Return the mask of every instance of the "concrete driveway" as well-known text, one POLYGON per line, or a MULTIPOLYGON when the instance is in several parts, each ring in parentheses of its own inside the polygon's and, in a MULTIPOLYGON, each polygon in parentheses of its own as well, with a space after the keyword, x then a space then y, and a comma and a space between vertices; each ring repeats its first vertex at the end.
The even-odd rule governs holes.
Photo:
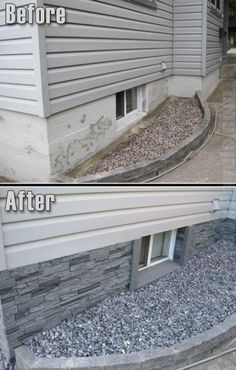
MULTIPOLYGON (((206 363, 207 364, 197 366, 192 368, 192 370, 236 370, 236 351, 227 355, 206 363)), ((231 345, 226 346, 221 349, 222 350, 217 351, 217 353, 224 352, 222 351, 233 349, 236 347, 236 339, 234 339, 231 345)))
POLYGON ((234 75, 236 70, 236 58, 230 59, 230 63, 234 62, 234 66, 227 65, 226 71, 225 75, 222 75, 223 79, 208 100, 209 105, 213 111, 218 112, 217 115, 216 129, 213 136, 209 142, 199 153, 192 157, 184 164, 173 171, 154 181, 154 183, 236 183, 236 75, 234 75))

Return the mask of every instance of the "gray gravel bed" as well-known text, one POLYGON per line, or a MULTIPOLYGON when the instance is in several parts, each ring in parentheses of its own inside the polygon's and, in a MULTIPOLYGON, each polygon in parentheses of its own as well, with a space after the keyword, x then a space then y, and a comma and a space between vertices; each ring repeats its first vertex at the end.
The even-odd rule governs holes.
POLYGON ((161 347, 170 347, 217 325, 236 312, 236 253, 235 246, 232 242, 221 241, 213 245, 192 251, 188 262, 185 267, 179 269, 173 273, 154 282, 135 292, 127 291, 107 299, 74 318, 65 321, 59 326, 51 330, 45 331, 25 342, 38 357, 85 357, 114 354, 122 354, 141 351, 161 347))
POLYGON ((104 156, 87 169, 83 171, 83 174, 93 174, 105 171, 113 170, 122 167, 137 163, 143 160, 147 160, 149 161, 157 159, 164 155, 166 151, 181 143, 185 139, 191 136, 199 127, 202 122, 203 114, 198 101, 197 98, 172 98, 166 102, 162 108, 150 121, 147 127, 140 129, 137 133, 129 135, 131 136, 120 144, 111 152, 104 156))

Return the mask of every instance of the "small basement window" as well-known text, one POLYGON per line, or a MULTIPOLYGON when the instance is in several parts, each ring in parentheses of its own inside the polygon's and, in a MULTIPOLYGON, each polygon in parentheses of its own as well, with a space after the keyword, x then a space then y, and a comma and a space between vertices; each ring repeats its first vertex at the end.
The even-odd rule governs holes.
POLYGON ((128 90, 120 92, 116 94, 116 119, 118 120, 129 115, 129 114, 134 112, 138 110, 138 88, 133 88, 128 90))
POLYGON ((211 0, 211 2, 216 8, 220 10, 221 8, 221 0, 211 0))
POLYGON ((153 235, 146 236, 134 242, 132 265, 132 271, 130 285, 130 289, 133 290, 137 289, 166 275, 177 270, 180 266, 184 266, 187 256, 189 246, 190 234, 190 227, 184 227, 176 230, 172 230, 155 234, 153 235))
POLYGON ((139 270, 146 269, 152 266, 157 265, 163 262, 168 261, 174 261, 174 255, 176 239, 177 232, 178 231, 174 230, 153 235, 142 238, 139 265, 139 270))

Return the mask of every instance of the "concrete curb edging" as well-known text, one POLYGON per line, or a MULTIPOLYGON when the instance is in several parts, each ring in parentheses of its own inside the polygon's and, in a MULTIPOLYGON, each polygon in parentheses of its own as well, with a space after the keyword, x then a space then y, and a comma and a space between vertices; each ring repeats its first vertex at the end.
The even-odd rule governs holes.
POLYGON ((112 355, 99 357, 83 358, 40 359, 34 355, 28 347, 22 346, 15 350, 16 358, 16 370, 58 370, 60 369, 81 370, 166 370, 175 369, 198 361, 213 353, 215 349, 231 341, 236 335, 236 313, 223 323, 201 334, 200 334, 170 348, 162 349, 156 349, 148 351, 123 355, 112 355))
POLYGON ((191 152, 199 148, 206 140, 209 135, 213 130, 214 126, 214 120, 207 104, 202 97, 201 92, 197 92, 196 95, 199 101, 202 110, 204 114, 202 123, 198 130, 189 137, 184 140, 181 144, 169 150, 159 159, 152 161, 142 161, 134 165, 134 164, 121 168, 116 169, 111 171, 103 172, 91 175, 82 176, 77 178, 73 178, 66 175, 56 175, 52 177, 52 181, 67 183, 114 183, 137 182, 141 182, 147 179, 160 175, 183 161, 191 152))

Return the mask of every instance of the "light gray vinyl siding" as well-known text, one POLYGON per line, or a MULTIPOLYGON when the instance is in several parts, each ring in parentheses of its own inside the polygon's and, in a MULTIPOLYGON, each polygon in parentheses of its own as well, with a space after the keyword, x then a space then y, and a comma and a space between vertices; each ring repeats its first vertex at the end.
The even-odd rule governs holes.
MULTIPOLYGON (((95 249, 123 242, 131 241, 151 234, 227 217, 232 197, 232 188, 223 189, 219 187, 198 187, 194 188, 188 187, 183 188, 175 187, 123 187, 108 188, 102 187, 81 187, 33 188, 34 193, 57 193, 57 202, 53 207, 51 213, 19 213, 8 213, 4 211, 6 193, 8 189, 0 188, 0 211, 2 222, 2 228, 0 222, 0 253, 2 253, 2 264, 0 268, 4 269, 4 263, 8 269, 31 264, 95 249), (220 199, 220 210, 211 214, 213 199, 220 199)), ((15 191, 19 191, 19 187, 15 187, 15 191)))
POLYGON ((198 76, 202 74, 202 44, 203 26, 204 4, 202 0, 175 0, 174 19, 174 69, 173 71, 174 75, 185 75, 198 76))
POLYGON ((120 91, 154 81, 172 74, 173 44, 173 5, 172 0, 160 0, 157 4, 157 9, 153 9, 123 0, 68 0, 65 4, 64 0, 47 0, 45 5, 58 6, 67 6, 67 24, 62 26, 54 24, 46 27, 46 42, 50 106, 51 113, 55 113, 116 93, 120 91), (162 60, 167 63, 168 69, 165 73, 160 72, 162 60))
MULTIPOLYGON (((219 38, 219 31, 220 27, 223 27, 223 18, 219 16, 212 14, 211 9, 212 6, 210 1, 208 0, 207 21, 207 47, 206 51, 207 55, 206 60, 206 73, 208 74, 219 68, 220 66, 222 55, 222 50, 223 46, 222 43, 219 38)), ((223 2, 222 5, 223 7, 223 2)))
MULTIPOLYGON (((5 25, 5 3, 10 3, 10 1, 3 1, 0 6, 0 109, 15 110, 21 112, 35 114, 39 113, 38 106, 38 93, 36 87, 35 60, 34 56, 33 33, 33 27, 29 26, 11 25, 5 25)), ((17 5, 24 5, 26 0, 18 0, 14 2, 17 5)))

